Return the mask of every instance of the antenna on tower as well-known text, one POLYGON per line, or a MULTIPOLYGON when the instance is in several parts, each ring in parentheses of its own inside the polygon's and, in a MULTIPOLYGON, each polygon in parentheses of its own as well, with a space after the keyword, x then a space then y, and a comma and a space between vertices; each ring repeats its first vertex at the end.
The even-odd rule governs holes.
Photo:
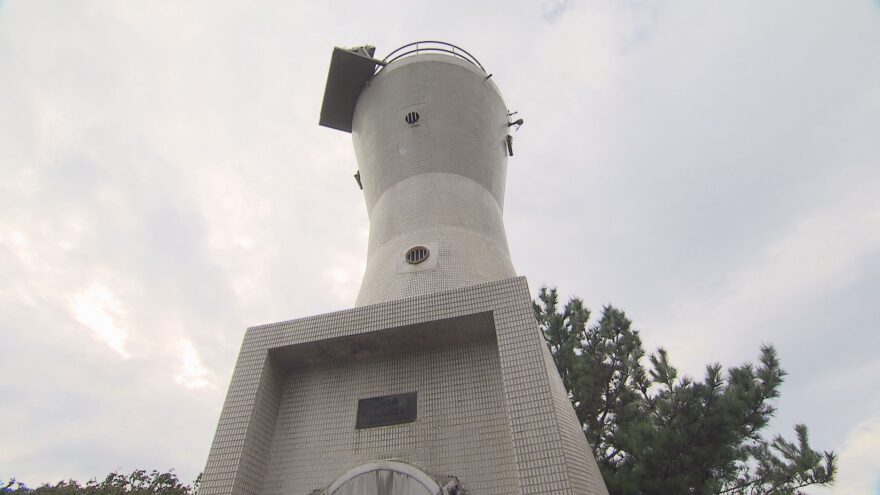
MULTIPOLYGON (((520 118, 514 121, 513 122, 512 117, 519 113, 517 111, 513 111, 508 113, 508 120, 507 127, 515 127, 514 131, 518 131, 520 127, 524 124, 524 120, 520 118)), ((513 137, 510 133, 506 137, 506 148, 508 156, 512 157, 514 155, 513 150, 513 137)))

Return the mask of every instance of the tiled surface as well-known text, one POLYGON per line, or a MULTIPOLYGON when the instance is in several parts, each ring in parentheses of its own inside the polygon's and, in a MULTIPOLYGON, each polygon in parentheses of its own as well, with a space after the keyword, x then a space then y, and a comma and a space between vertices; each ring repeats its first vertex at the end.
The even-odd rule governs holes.
POLYGON ((297 494, 324 487, 350 468, 377 459, 404 459, 435 475, 454 474, 474 493, 501 494, 517 492, 516 470, 503 395, 497 350, 493 338, 487 337, 462 347, 436 348, 366 360, 347 360, 290 372, 283 390, 263 493, 267 495, 297 494), (418 417, 414 423, 358 430, 354 428, 358 399, 417 391, 418 417))
POLYGON ((508 249, 502 218, 507 164, 506 137, 509 131, 508 110, 498 89, 484 71, 458 58, 435 54, 419 54, 393 62, 379 72, 361 92, 354 115, 352 137, 371 225, 366 269, 356 305, 361 306, 463 287, 516 276, 508 249), (438 264, 427 270, 401 272, 396 267, 408 248, 434 242, 438 249, 431 254, 438 258, 438 264), (404 115, 415 108, 420 114, 419 126, 405 123, 404 115))
MULTIPOLYGON (((524 278, 514 278, 471 287, 248 329, 204 474, 202 494, 308 493, 317 486, 291 487, 297 470, 321 472, 335 455, 328 445, 342 446, 345 434, 337 423, 329 432, 301 420, 318 412, 304 410, 316 401, 302 402, 305 397, 317 397, 325 386, 339 394, 378 394, 405 392, 416 383, 432 394, 443 395, 444 387, 466 397, 483 396, 481 407, 475 408, 468 400, 452 409, 433 400, 424 403, 442 410, 428 413, 420 403, 419 414, 447 425, 476 423, 505 416, 513 454, 496 454, 505 443, 505 435, 493 424, 482 438, 471 434, 462 452, 474 452, 483 447, 497 472, 484 472, 487 481, 508 475, 511 456, 515 466, 512 484, 496 489, 470 475, 465 486, 469 494, 498 493, 543 494, 606 493, 586 444, 552 366, 548 367, 546 350, 533 316, 529 291, 524 278), (468 345, 455 344, 436 353, 412 353, 370 361, 319 365, 285 372, 268 359, 270 349, 335 338, 366 336, 384 330, 491 311, 496 334, 495 341, 481 337, 468 345), (501 400, 485 391, 488 387, 498 391, 498 379, 491 376, 467 377, 468 366, 462 365, 461 372, 431 375, 417 371, 420 360, 428 371, 444 359, 455 362, 474 361, 472 368, 491 373, 492 368, 500 368, 501 400), (346 378, 354 380, 354 385, 343 384, 346 378), (301 464, 312 455, 311 464, 301 464), (355 390, 343 391, 347 385, 355 390)), ((345 454, 350 462, 395 452, 418 457, 425 464, 456 467, 443 438, 436 438, 438 448, 431 450, 431 432, 415 424, 362 433, 352 452, 345 454)), ((315 474, 310 483, 317 483, 333 474, 315 474)), ((434 472, 438 475, 460 475, 455 472, 434 472)), ((344 398, 336 397, 327 400, 344 402, 344 398)))
POLYGON ((570 471, 570 480, 574 493, 591 493, 592 487, 604 486, 598 466, 586 441, 581 425, 571 404, 561 379, 548 349, 544 346, 543 352, 547 375, 549 377, 556 418, 562 441, 564 454, 567 464, 584 467, 584 469, 574 469, 570 471))

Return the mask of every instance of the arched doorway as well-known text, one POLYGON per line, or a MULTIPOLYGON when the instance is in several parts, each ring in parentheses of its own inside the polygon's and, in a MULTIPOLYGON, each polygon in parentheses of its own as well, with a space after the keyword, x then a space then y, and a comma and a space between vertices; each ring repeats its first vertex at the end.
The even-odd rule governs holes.
POLYGON ((353 468, 338 478, 323 491, 321 495, 430 495, 463 494, 457 481, 446 483, 442 486, 434 479, 413 465, 398 461, 383 460, 370 462, 353 468))

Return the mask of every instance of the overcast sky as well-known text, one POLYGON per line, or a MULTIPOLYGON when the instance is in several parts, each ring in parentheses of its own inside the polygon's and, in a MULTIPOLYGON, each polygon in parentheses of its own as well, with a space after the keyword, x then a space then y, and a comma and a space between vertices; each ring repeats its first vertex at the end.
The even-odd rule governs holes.
POLYGON ((710 361, 732 366, 757 358, 761 343, 773 343, 789 373, 772 429, 791 436, 794 423, 807 423, 815 447, 840 453, 840 480, 834 494, 880 494, 880 11, 877 0, 681 2, 628 1, 364 2, 0 1, 0 477, 15 476, 29 483, 101 476, 115 469, 174 468, 189 481, 203 468, 243 333, 248 326, 351 308, 363 273, 369 227, 361 193, 351 176, 357 170, 349 134, 318 127, 317 122, 332 47, 374 44, 380 57, 411 40, 440 38, 465 47, 482 62, 525 123, 516 136, 516 155, 509 163, 505 218, 513 263, 535 291, 543 284, 557 285, 566 296, 579 295, 594 311, 611 302, 632 317, 650 350, 662 345, 685 373, 698 376, 710 361))

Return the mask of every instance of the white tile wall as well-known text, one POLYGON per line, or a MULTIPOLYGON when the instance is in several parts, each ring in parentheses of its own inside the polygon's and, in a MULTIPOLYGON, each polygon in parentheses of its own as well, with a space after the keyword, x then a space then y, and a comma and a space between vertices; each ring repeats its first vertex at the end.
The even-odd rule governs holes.
MULTIPOLYGON (((200 495, 307 493, 328 483, 358 462, 392 456, 421 465, 434 475, 458 475, 468 494, 607 494, 606 490, 549 356, 532 314, 530 292, 523 277, 248 329, 245 337, 204 474, 200 495), (428 332, 434 323, 468 315, 490 315, 495 335, 481 333, 470 341, 457 336, 444 348, 440 334, 421 349, 379 353, 370 358, 343 360, 335 358, 298 368, 276 351, 333 339, 349 338, 347 345, 382 341, 380 332, 428 332), (419 420, 411 424, 356 431, 354 425, 357 398, 418 390, 419 394, 419 420)), ((486 318, 473 317, 474 332, 486 318)))

